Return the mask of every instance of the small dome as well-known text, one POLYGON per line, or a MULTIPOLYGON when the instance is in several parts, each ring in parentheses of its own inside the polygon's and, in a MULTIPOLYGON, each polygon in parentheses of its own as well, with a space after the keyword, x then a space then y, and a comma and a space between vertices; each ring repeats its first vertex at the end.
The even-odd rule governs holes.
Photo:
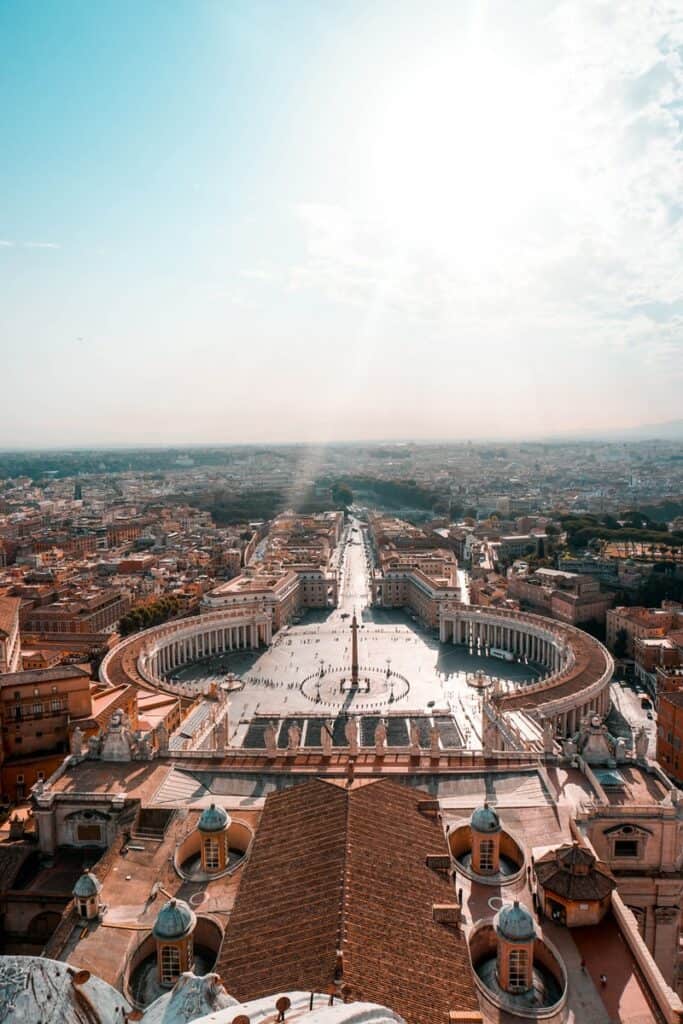
POLYGON ((513 904, 504 905, 495 917, 495 927, 500 936, 510 941, 528 941, 535 938, 536 932, 534 921, 528 910, 515 900, 513 904))
POLYGON ((471 827, 477 832, 486 833, 493 833, 501 830, 500 820, 496 811, 485 802, 483 806, 474 810, 470 820, 471 827))
POLYGON ((174 939, 181 938, 194 928, 196 921, 196 916, 187 903, 182 900, 172 899, 162 907, 157 916, 153 930, 154 938, 165 939, 174 939))
POLYGON ((199 819, 198 826, 199 830, 203 832, 217 832, 222 831, 230 825, 230 817, 224 809, 213 803, 203 811, 199 819))
POLYGON ((102 886, 100 881, 90 871, 86 871, 80 877, 75 884, 73 891, 73 895, 77 897, 84 898, 95 896, 101 891, 102 886))

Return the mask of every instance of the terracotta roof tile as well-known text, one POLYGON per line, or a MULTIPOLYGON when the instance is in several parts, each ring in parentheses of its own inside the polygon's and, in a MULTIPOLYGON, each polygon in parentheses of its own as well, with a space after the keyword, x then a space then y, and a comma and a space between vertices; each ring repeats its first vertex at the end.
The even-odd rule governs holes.
POLYGON ((20 598, 0 596, 0 633, 10 634, 14 626, 21 602, 20 598))
POLYGON ((343 952, 343 984, 349 986, 352 997, 387 1005, 411 1024, 447 1024, 449 1011, 478 1009, 466 944, 461 932, 432 920, 432 905, 454 903, 454 891, 444 876, 425 866, 426 854, 447 853, 440 823, 418 811, 425 794, 386 779, 349 791, 318 779, 268 797, 224 939, 217 967, 229 991, 243 1002, 279 990, 325 991, 333 981, 338 949, 343 952))

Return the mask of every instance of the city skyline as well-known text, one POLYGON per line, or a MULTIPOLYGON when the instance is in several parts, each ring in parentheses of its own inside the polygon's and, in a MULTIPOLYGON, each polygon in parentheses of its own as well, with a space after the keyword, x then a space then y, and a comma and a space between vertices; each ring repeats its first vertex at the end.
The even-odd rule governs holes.
POLYGON ((0 51, 3 67, 0 275, 5 394, 0 413, 0 447, 352 441, 582 436, 677 420, 680 408, 682 319, 681 250, 683 19, 663 3, 577 3, 469 4, 353 3, 335 11, 310 3, 71 3, 5 4, 0 11, 0 51))

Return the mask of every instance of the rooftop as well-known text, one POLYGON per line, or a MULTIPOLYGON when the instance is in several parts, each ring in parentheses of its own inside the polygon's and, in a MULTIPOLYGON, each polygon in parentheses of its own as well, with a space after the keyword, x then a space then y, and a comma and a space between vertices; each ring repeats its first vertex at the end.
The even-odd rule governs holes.
POLYGON ((441 825, 419 812, 424 794, 384 779, 351 790, 320 780, 314 781, 268 797, 249 862, 227 928, 217 967, 230 993, 245 1001, 276 989, 296 988, 324 992, 338 973, 338 949, 343 958, 343 984, 349 986, 353 998, 389 1005, 410 1024, 443 1024, 451 1010, 478 1009, 465 941, 460 931, 433 921, 433 904, 454 904, 454 891, 445 878, 426 866, 426 853, 447 853, 441 825))

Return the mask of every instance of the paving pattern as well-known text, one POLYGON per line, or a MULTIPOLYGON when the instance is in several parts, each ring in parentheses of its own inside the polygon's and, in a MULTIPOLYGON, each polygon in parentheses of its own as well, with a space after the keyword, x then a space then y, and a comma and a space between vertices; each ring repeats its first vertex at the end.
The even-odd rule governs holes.
POLYGON ((479 747, 479 695, 470 684, 479 670, 511 687, 538 677, 537 666, 479 656, 463 647, 440 643, 432 631, 424 629, 403 611, 370 607, 366 547, 359 543, 348 544, 343 554, 339 606, 334 609, 308 612, 301 623, 281 629, 267 650, 234 652, 183 667, 175 672, 173 677, 202 689, 231 671, 243 679, 243 688, 230 697, 230 745, 257 749, 263 746, 263 719, 283 719, 285 723, 279 732, 278 748, 287 747, 287 729, 294 720, 302 730, 302 745, 313 748, 319 740, 318 715, 334 720, 334 745, 345 745, 343 714, 366 715, 367 725, 362 725, 362 742, 366 745, 380 715, 387 716, 388 746, 407 746, 410 719, 416 718, 423 746, 428 746, 428 719, 436 710, 454 720, 438 722, 443 749, 461 746, 479 747), (359 662, 369 681, 369 691, 341 691, 340 680, 351 667, 350 618, 354 610, 359 618, 359 662))

